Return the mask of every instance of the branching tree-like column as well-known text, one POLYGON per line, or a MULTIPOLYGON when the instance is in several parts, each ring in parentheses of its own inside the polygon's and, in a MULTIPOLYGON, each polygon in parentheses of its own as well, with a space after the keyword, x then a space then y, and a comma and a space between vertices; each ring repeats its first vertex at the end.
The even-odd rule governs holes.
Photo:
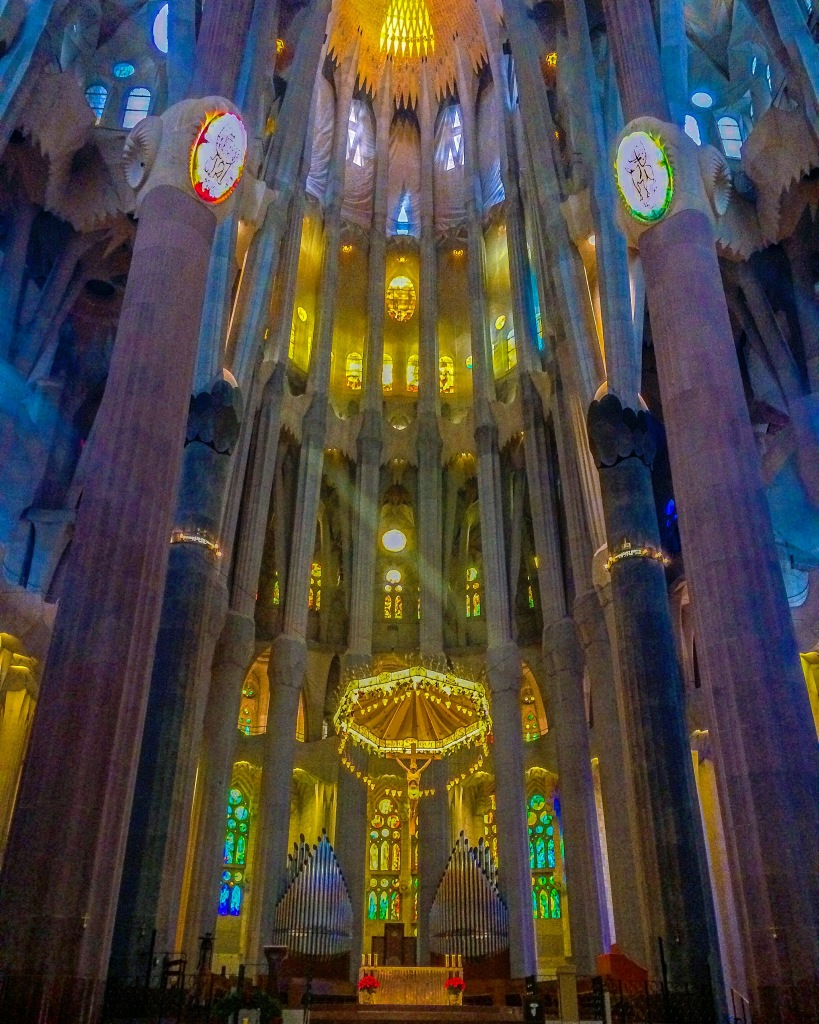
POLYGON ((669 121, 650 6, 642 0, 605 0, 604 11, 627 125, 618 144, 618 168, 627 191, 627 155, 648 136, 657 148, 646 147, 654 171, 664 174, 660 153, 671 170, 670 187, 649 195, 644 206, 623 203, 622 215, 631 243, 640 246, 687 574, 692 596, 698 649, 712 706, 718 787, 729 838, 729 856, 742 923, 745 961, 754 1018, 775 1024, 817 1014, 816 993, 819 980, 819 755, 736 357, 714 240, 715 179, 699 171, 718 154, 697 148, 669 121))
POLYGON ((3 870, 0 962, 8 977, 0 999, 0 1015, 6 1019, 86 1024, 98 1018, 107 966, 168 558, 169 543, 209 257, 217 218, 228 213, 232 199, 215 206, 209 201, 223 186, 197 176, 204 198, 198 195, 188 166, 192 148, 213 111, 229 113, 236 155, 231 181, 238 181, 247 146, 230 102, 207 91, 221 79, 222 44, 239 50, 244 23, 234 3, 214 3, 205 15, 198 54, 198 98, 175 105, 160 118, 145 119, 131 137, 130 177, 138 189, 139 224, 109 377, 96 425, 93 449, 53 636, 3 870), (150 140, 159 142, 152 162, 150 140))

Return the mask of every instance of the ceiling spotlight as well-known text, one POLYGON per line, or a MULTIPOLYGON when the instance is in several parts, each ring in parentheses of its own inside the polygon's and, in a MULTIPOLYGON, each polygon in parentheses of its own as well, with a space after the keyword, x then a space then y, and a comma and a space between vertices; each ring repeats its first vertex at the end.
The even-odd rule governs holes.
POLYGON ((704 91, 697 91, 691 95, 691 102, 697 107, 703 109, 708 109, 712 107, 714 101, 712 96, 708 93, 704 91))

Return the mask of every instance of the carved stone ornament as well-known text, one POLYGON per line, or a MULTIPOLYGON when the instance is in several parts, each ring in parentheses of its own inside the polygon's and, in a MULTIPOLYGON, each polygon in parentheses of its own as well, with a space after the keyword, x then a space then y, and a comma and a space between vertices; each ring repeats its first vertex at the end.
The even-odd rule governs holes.
POLYGON ((170 185, 210 206, 218 222, 223 220, 231 209, 236 189, 241 187, 247 146, 247 137, 237 107, 224 97, 211 96, 180 101, 158 117, 146 117, 134 127, 125 142, 123 158, 127 180, 136 192, 136 211, 148 192, 160 185, 170 185))
POLYGON ((640 117, 629 123, 619 134, 614 144, 614 172, 619 195, 617 215, 619 223, 631 245, 636 248, 643 233, 657 223, 685 209, 693 209, 704 213, 712 223, 727 210, 731 192, 730 170, 724 157, 712 146, 698 147, 680 127, 652 117, 640 117))

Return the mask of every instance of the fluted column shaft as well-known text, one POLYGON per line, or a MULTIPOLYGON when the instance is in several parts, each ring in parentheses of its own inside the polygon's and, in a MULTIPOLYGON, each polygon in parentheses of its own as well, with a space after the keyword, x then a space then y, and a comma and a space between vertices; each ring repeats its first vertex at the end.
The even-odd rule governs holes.
POLYGON ((358 439, 352 575, 350 610, 349 650, 352 655, 370 656, 372 644, 375 563, 378 540, 377 532, 382 434, 382 376, 384 341, 387 195, 389 162, 389 137, 393 108, 390 68, 388 60, 379 85, 378 110, 376 121, 375 186, 369 249, 367 302, 368 330, 363 364, 364 416, 358 439))
POLYGON ((6 1019, 37 1020, 41 1007, 51 1004, 49 1021, 82 1024, 97 1020, 108 959, 159 618, 199 324, 193 312, 201 309, 216 219, 199 201, 169 186, 159 186, 145 196, 106 390, 97 418, 93 449, 42 687, 3 868, 0 922, 2 968, 28 975, 20 989, 9 980, 0 999, 6 1019))
POLYGON ((419 519, 418 541, 421 614, 420 631, 420 649, 423 656, 434 656, 443 650, 444 578, 442 568, 442 504, 441 441, 438 423, 440 406, 439 355, 437 328, 437 251, 434 226, 434 135, 435 112, 428 66, 425 60, 421 65, 418 111, 420 130, 420 186, 421 202, 419 316, 419 381, 417 450, 418 456, 418 497, 419 519))
POLYGON ((262 947, 271 937, 276 903, 284 887, 299 693, 304 680, 310 568, 313 557, 322 475, 334 317, 338 278, 338 257, 349 110, 356 76, 357 49, 341 70, 330 173, 325 200, 325 236, 318 318, 308 386, 312 400, 303 421, 303 435, 298 474, 295 519, 286 585, 283 633, 274 641, 270 659, 270 705, 265 740, 259 810, 259 846, 248 952, 261 961, 262 947))
POLYGON ((522 662, 517 646, 513 644, 503 521, 497 433, 490 404, 494 397, 494 380, 487 327, 480 177, 477 150, 474 83, 471 69, 465 66, 463 54, 458 52, 458 86, 463 121, 465 192, 468 233, 468 277, 470 322, 473 362, 473 386, 483 564, 483 595, 487 618, 487 677, 492 697, 495 782, 497 804, 500 880, 509 911, 511 971, 514 978, 535 975, 537 960, 532 911, 519 698, 522 662))
POLYGON ((225 832, 225 799, 230 785, 236 740, 240 691, 253 657, 255 632, 254 619, 234 610, 228 610, 213 660, 205 719, 197 785, 201 793, 197 833, 194 838, 195 851, 184 922, 183 947, 191 963, 196 955, 199 938, 208 932, 214 933, 219 897, 219 879, 223 864, 223 848, 225 832))

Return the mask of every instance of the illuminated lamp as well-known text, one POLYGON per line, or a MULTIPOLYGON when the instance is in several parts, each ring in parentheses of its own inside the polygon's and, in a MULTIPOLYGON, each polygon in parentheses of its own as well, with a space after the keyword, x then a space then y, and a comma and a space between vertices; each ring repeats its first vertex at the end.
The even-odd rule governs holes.
POLYGON ((382 536, 382 544, 386 550, 397 553, 403 551, 407 543, 407 538, 403 531, 396 529, 389 529, 382 536))
POLYGON ((277 55, 283 54, 286 48, 284 40, 281 38, 276 38, 276 51, 277 55))
POLYGON ((247 135, 241 116, 226 110, 209 113, 197 134, 190 153, 190 180, 196 194, 201 200, 209 204, 216 204, 224 201, 233 193, 242 177, 247 150, 247 135))
POLYGON ((624 136, 619 144, 615 161, 616 180, 621 199, 630 215, 642 223, 654 223, 665 215, 671 203, 673 192, 673 173, 662 139, 639 129, 624 136))
POLYGON ((452 255, 457 258, 463 257, 465 250, 462 248, 457 248, 452 250, 452 255))
POLYGON ((558 61, 558 57, 557 53, 553 51, 549 53, 545 56, 545 62, 547 66, 552 68, 556 67, 558 61))
POLYGON ((697 91, 692 94, 691 99, 692 104, 697 107, 703 109, 708 109, 712 107, 714 101, 712 96, 708 93, 704 91, 697 91))
POLYGON ((349 254, 353 252, 353 244, 347 243, 341 246, 341 252, 345 254, 349 254))

